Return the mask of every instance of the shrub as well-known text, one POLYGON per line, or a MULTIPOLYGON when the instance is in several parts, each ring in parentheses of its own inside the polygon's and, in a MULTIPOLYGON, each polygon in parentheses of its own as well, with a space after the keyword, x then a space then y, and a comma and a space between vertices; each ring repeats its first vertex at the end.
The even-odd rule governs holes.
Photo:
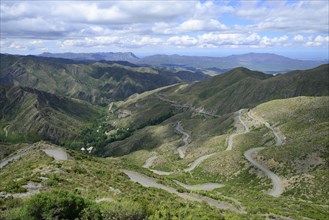
POLYGON ((75 219, 102 219, 101 213, 96 203, 89 201, 80 196, 68 191, 60 190, 53 190, 53 191, 41 193, 33 196, 28 200, 24 203, 22 209, 21 209, 13 215, 11 215, 10 219, 75 219))
POLYGON ((23 187, 22 188, 20 181, 19 183, 17 182, 12 182, 10 183, 6 186, 5 191, 11 193, 23 193, 28 191, 23 187))
POLYGON ((124 201, 120 203, 115 203, 107 204, 103 203, 103 215, 104 219, 119 220, 141 220, 146 219, 147 214, 145 209, 139 204, 135 202, 125 201, 124 201))
POLYGON ((55 174, 51 174, 49 178, 50 179, 48 179, 45 181, 46 185, 51 186, 57 186, 60 181, 60 178, 55 174))

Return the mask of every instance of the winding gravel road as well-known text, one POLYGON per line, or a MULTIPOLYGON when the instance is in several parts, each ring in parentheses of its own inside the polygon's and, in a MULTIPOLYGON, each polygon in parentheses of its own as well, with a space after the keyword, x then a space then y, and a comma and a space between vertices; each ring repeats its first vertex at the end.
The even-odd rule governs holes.
POLYGON ((158 157, 156 154, 147 159, 142 167, 148 169, 152 166, 153 163, 158 157))
POLYGON ((269 192, 268 190, 267 194, 277 197, 281 195, 283 191, 283 185, 281 180, 278 176, 263 165, 259 164, 258 162, 253 159, 253 155, 264 149, 264 147, 257 147, 259 148, 254 148, 247 150, 244 154, 245 158, 256 167, 263 171, 272 181, 273 185, 273 187, 269 192))
POLYGON ((189 145, 189 140, 190 136, 183 128, 180 121, 178 121, 177 126, 176 124, 175 130, 179 133, 183 135, 183 138, 184 146, 178 148, 177 150, 179 154, 179 156, 181 159, 185 158, 185 156, 188 143, 189 145))
POLYGON ((60 148, 45 148, 47 149, 42 149, 48 156, 52 157, 56 160, 68 160, 68 156, 69 157, 66 151, 60 148))
POLYGON ((233 206, 228 204, 222 203, 214 199, 205 196, 201 196, 193 193, 182 193, 178 192, 175 188, 169 187, 162 184, 157 183, 155 179, 139 173, 137 172, 127 170, 123 170, 124 173, 134 182, 136 182, 140 184, 145 187, 152 187, 164 190, 168 192, 176 195, 184 199, 192 201, 201 202, 206 202, 208 205, 213 206, 220 209, 230 210, 236 212, 242 212, 233 206))
MULTIPOLYGON (((54 157, 55 160, 68 160, 69 155, 67 153, 64 149, 59 148, 55 147, 47 147, 43 149, 42 149, 48 156, 53 157, 54 157)), ((37 150, 39 148, 37 147, 32 145, 27 148, 20 151, 15 154, 8 157, 0 161, 0 167, 1 169, 6 166, 9 162, 19 159, 22 156, 33 150, 37 150)))
POLYGON ((151 171, 156 174, 161 175, 170 175, 176 173, 173 171, 169 172, 171 171, 163 171, 151 169, 148 169, 151 171))
POLYGON ((216 153, 212 153, 212 154, 202 156, 196 159, 188 168, 184 169, 185 172, 190 172, 192 171, 197 167, 205 160, 214 155, 216 153))
POLYGON ((9 162, 19 159, 20 157, 24 155, 30 151, 35 147, 33 146, 29 146, 29 147, 20 151, 15 154, 5 158, 4 159, 0 161, 0 167, 1 169, 6 166, 9 162))
POLYGON ((150 168, 155 160, 158 158, 157 154, 155 153, 154 155, 147 159, 143 166, 141 167, 148 169, 154 173, 160 175, 170 175, 175 173, 175 172, 159 171, 161 170, 150 169, 150 168))
MULTIPOLYGON (((168 172, 170 171, 163 171, 152 169, 150 169, 150 168, 155 160, 156 160, 158 156, 156 155, 154 155, 149 158, 148 158, 142 167, 148 169, 154 173, 160 175, 170 175, 175 173, 174 171, 168 172)), ((194 170, 196 168, 205 160, 214 155, 216 154, 214 153, 208 155, 204 155, 198 158, 191 164, 186 168, 185 167, 184 172, 190 172, 194 170)))
POLYGON ((274 128, 267 122, 262 118, 258 117, 256 117, 252 111, 253 110, 249 110, 248 112, 248 116, 252 119, 262 124, 263 124, 272 131, 275 136, 276 146, 279 146, 283 144, 284 137, 281 133, 278 128, 274 128))
POLYGON ((203 108, 202 107, 198 107, 188 104, 182 104, 178 103, 175 101, 165 98, 165 96, 161 94, 157 93, 154 95, 161 100, 165 102, 167 102, 171 104, 171 106, 172 106, 179 109, 187 109, 197 114, 207 116, 215 117, 219 118, 220 116, 213 113, 207 111, 203 108))
POLYGON ((237 136, 238 135, 246 133, 250 131, 249 128, 242 119, 241 117, 241 113, 243 109, 240 109, 238 113, 238 118, 239 122, 243 125, 244 129, 244 131, 242 132, 237 132, 237 131, 230 135, 228 139, 228 145, 226 151, 229 151, 233 149, 233 138, 237 136))
POLYGON ((5 133, 5 137, 9 136, 8 135, 8 129, 10 125, 8 125, 3 128, 3 129, 5 133))
POLYGON ((193 185, 188 185, 180 182, 176 180, 173 180, 175 183, 181 186, 186 189, 194 191, 197 190, 211 191, 218 188, 224 187, 226 185, 215 183, 209 183, 193 185))
MULTIPOLYGON (((283 185, 282 181, 279 176, 274 173, 271 171, 265 166, 259 163, 255 160, 253 159, 253 155, 255 155, 260 151, 264 149, 264 147, 255 147, 257 148, 252 148, 248 150, 244 153, 245 158, 256 167, 261 170, 271 179, 273 186, 273 188, 269 191, 266 193, 273 196, 278 197, 282 194, 283 190, 283 185)), ((280 134, 278 134, 276 130, 272 127, 271 128, 270 124, 263 119, 258 117, 253 116, 252 111, 253 110, 249 110, 248 112, 248 116, 253 120, 254 120, 263 124, 273 132, 276 138, 276 146, 279 146, 283 144, 283 141, 280 134)))

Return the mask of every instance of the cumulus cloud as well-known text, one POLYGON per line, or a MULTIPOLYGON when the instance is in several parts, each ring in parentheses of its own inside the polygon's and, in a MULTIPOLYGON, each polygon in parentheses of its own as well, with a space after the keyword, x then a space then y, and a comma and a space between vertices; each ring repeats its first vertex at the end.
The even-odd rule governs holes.
POLYGON ((106 36, 99 36, 95 37, 86 37, 82 39, 72 39, 64 40, 61 44, 61 48, 85 47, 93 48, 97 47, 101 48, 110 47, 108 46, 123 48, 135 48, 148 46, 152 46, 162 44, 163 40, 159 38, 149 37, 151 36, 136 37, 132 38, 130 37, 106 36))
POLYGON ((303 42, 304 41, 304 37, 301 35, 298 35, 294 36, 294 41, 299 42, 303 42))
POLYGON ((170 45, 174 45, 180 47, 187 47, 194 46, 198 44, 198 40, 196 38, 188 36, 173 36, 168 39, 167 42, 170 45))
POLYGON ((327 47, 328 50, 329 44, 329 36, 325 36, 317 35, 317 36, 313 38, 311 37, 309 37, 307 43, 306 41, 305 46, 310 47, 312 47, 317 46, 315 47, 323 46, 327 47))
POLYGON ((99 48, 106 49, 114 47, 121 49, 140 48, 160 48, 166 46, 172 48, 219 48, 223 47, 236 48, 247 47, 251 48, 299 46, 323 48, 328 47, 328 1, 202 1, 196 0, 192 1, 37 1, 2 1, 0 6, 1 26, 1 51, 38 50, 46 50, 53 48, 64 50, 99 48))
POLYGON ((94 1, 90 2, 82 1, 70 1, 66 2, 58 1, 45 1, 36 3, 32 1, 30 2, 6 2, 1 5, 1 11, 2 17, 6 20, 16 20, 24 17, 39 16, 60 18, 63 20, 74 22, 95 23, 105 23, 120 24, 140 22, 152 22, 156 21, 176 18, 187 13, 196 7, 197 2, 193 1, 184 2, 180 1, 105 1, 94 1), (50 7, 53 10, 49 10, 50 7))
POLYGON ((271 38, 267 36, 260 36, 260 35, 256 33, 246 34, 231 34, 211 33, 207 33, 209 34, 204 34, 200 36, 199 35, 199 39, 201 46, 203 45, 222 46, 226 46, 235 47, 242 46, 255 48, 256 47, 263 47, 282 46, 289 40, 288 36, 283 36, 271 38))
POLYGON ((237 8, 235 12, 237 16, 257 22, 248 27, 261 31, 276 30, 274 31, 289 33, 328 33, 328 27, 329 23, 328 19, 329 9, 329 5, 328 1, 291 1, 293 2, 285 1, 243 1, 244 4, 237 8))
POLYGON ((199 32, 216 31, 229 29, 226 25, 222 24, 217 20, 213 19, 206 20, 196 19, 190 19, 178 24, 170 24, 162 22, 161 23, 157 23, 153 26, 152 31, 157 34, 181 34, 195 32, 199 32))
POLYGON ((24 40, 14 39, 12 40, 2 40, 1 43, 1 48, 8 48, 15 51, 25 51, 42 50, 42 47, 43 49, 46 42, 43 40, 38 39, 28 40, 24 40))
POLYGON ((74 39, 64 40, 61 45, 61 47, 65 48, 74 47, 91 47, 107 45, 115 43, 119 40, 119 37, 115 36, 100 36, 98 37, 88 37, 81 39, 74 39))

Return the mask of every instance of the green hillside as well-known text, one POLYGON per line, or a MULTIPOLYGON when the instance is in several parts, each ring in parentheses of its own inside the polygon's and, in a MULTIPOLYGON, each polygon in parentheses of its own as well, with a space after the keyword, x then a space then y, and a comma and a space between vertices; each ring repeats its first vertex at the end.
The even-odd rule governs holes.
POLYGON ((328 115, 329 100, 328 96, 325 97, 298 97, 290 99, 277 100, 257 106, 254 110, 268 120, 271 124, 275 124, 282 132, 286 137, 286 142, 285 146, 279 149, 271 148, 263 151, 261 154, 265 163, 273 170, 286 178, 287 184, 285 195, 318 202, 329 203, 329 187, 327 183, 328 175, 329 149, 329 113, 328 115))
POLYGON ((185 219, 207 218, 212 219, 223 219, 223 211, 210 207, 203 203, 188 201, 161 190, 153 188, 146 189, 138 184, 131 181, 122 171, 123 166, 114 159, 105 159, 92 157, 75 151, 68 151, 69 156, 68 160, 56 160, 45 153, 42 149, 61 149, 56 146, 41 142, 22 149, 26 152, 20 159, 9 164, 1 169, 0 176, 0 210, 0 219, 53 219, 59 216, 65 219, 73 219, 77 217, 81 219, 134 219, 138 220, 147 219, 168 219, 172 218, 185 219))
MULTIPOLYGON (((107 98, 103 108, 75 98, 73 94, 58 95, 56 91, 59 87, 48 84, 50 92, 23 86, 0 86, 0 93, 0 138, 0 170, 0 217, 5 219, 56 218, 55 213, 60 209, 61 218, 76 218, 87 219, 89 215, 94 219, 325 219, 328 215, 329 197, 328 193, 329 131, 328 64, 314 69, 272 76, 242 68, 237 68, 219 76, 190 84, 174 84, 130 96, 124 100, 113 101, 107 98), (66 150, 59 147, 39 140, 45 140, 65 146, 66 150)), ((142 74, 159 75, 156 69, 112 63, 87 63, 61 64, 90 68, 84 83, 92 78, 96 84, 105 80, 110 74, 105 69, 115 70, 110 81, 120 82, 120 70, 126 76, 142 74)), ((32 64, 22 64, 24 69, 11 72, 16 80, 21 78, 31 83, 36 75, 25 73, 25 67, 32 64)), ((50 75, 48 81, 61 79, 50 75)), ((62 86, 60 91, 65 93, 65 82, 62 86)), ((95 90, 95 97, 99 97, 99 90, 95 90)), ((93 87, 81 86, 84 90, 93 87)), ((169 74, 165 68, 162 74, 169 74)), ((39 65, 49 65, 39 61, 39 65)))
MULTIPOLYGON (((328 65, 324 65, 314 69, 305 71, 297 71, 274 77, 258 72, 251 71, 245 68, 238 68, 216 77, 189 85, 184 84, 171 86, 148 93, 142 96, 132 97, 123 102, 117 102, 111 110, 108 119, 107 126, 103 126, 102 136, 98 138, 91 138, 85 141, 98 146, 98 155, 122 155, 138 149, 151 149, 162 144, 167 142, 163 131, 159 132, 160 136, 154 133, 157 131, 147 126, 161 124, 168 126, 174 127, 176 122, 188 117, 193 117, 201 121, 228 120, 232 120, 232 113, 243 108, 251 108, 261 103, 276 99, 294 97, 302 95, 315 96, 324 96, 329 94, 329 86, 328 65), (112 131, 111 135, 105 136, 105 132, 112 131), (130 113, 122 116, 121 112, 126 112, 130 113), (119 134, 114 130, 120 129, 119 134), (97 142, 100 138, 104 141, 97 142)), ((190 131, 199 133, 198 141, 208 141, 210 135, 209 130, 198 126, 198 122, 195 121, 190 123, 190 131), (203 131, 206 137, 202 139, 203 135, 203 131)), ((90 136, 100 136, 93 132, 89 132, 90 136)), ((226 128, 221 131, 225 132, 231 128, 226 128)), ((179 145, 178 141, 175 146, 179 145)))
POLYGON ((329 95, 329 65, 322 65, 314 69, 302 71, 295 71, 280 75, 274 76, 270 76, 262 73, 249 70, 245 68, 236 68, 226 73, 183 88, 178 90, 170 90, 164 94, 170 99, 175 100, 180 103, 184 103, 199 107, 203 107, 210 112, 217 114, 222 114, 236 111, 242 108, 251 108, 258 104, 275 99, 279 99, 305 95, 306 96, 322 96, 329 95))
POLYGON ((227 138, 235 132, 232 118, 223 121, 222 118, 199 118, 199 116, 192 117, 187 112, 179 114, 161 124, 146 128, 120 143, 121 146, 139 145, 147 150, 138 150, 123 157, 125 162, 137 169, 149 175, 155 175, 147 170, 140 169, 153 154, 158 156, 149 168, 161 171, 172 172, 169 176, 157 176, 160 180, 166 179, 177 180, 190 185, 208 183, 216 183, 225 184, 222 188, 205 194, 214 198, 218 198, 218 191, 221 199, 233 198, 239 201, 247 210, 250 219, 261 219, 266 215, 280 219, 284 216, 299 219, 305 217, 325 220, 328 213, 326 209, 329 203, 328 186, 326 182, 328 178, 328 146, 329 120, 328 115, 329 99, 325 97, 299 97, 287 99, 275 100, 262 104, 253 109, 253 114, 263 118, 282 132, 285 141, 282 146, 275 146, 275 138, 272 132, 262 124, 255 121, 250 118, 247 110, 243 110, 241 118, 251 130, 247 133, 238 135, 234 139, 232 151, 227 150, 227 138), (266 147, 254 157, 259 161, 267 166, 282 179, 284 187, 283 194, 279 198, 263 195, 272 187, 269 179, 251 165, 244 157, 244 152, 255 147, 266 147), (191 135, 185 159, 178 158, 177 147, 182 146, 182 135, 174 132, 174 124, 179 120, 183 123, 184 129, 191 135), (195 160, 206 155, 212 155, 191 172, 184 172, 195 160), (289 211, 284 207, 290 206, 289 211))
MULTIPOLYGON (((125 140, 134 143, 141 137, 151 137, 142 141, 147 146, 152 140, 162 143, 151 149, 139 150, 120 158, 96 158, 74 151, 69 151, 69 160, 54 160, 45 154, 41 149, 58 148, 44 143, 37 143, 18 159, 2 168, 0 185, 2 216, 11 219, 23 219, 42 203, 43 199, 56 199, 56 203, 71 197, 70 204, 82 199, 87 209, 78 215, 88 214, 95 216, 100 215, 99 219, 108 219, 110 215, 115 219, 198 219, 202 218, 209 219, 281 219, 289 218, 296 219, 326 219, 328 212, 328 187, 326 183, 328 176, 328 133, 328 116, 327 111, 329 104, 329 97, 297 97, 288 99, 275 100, 259 105, 251 110, 253 117, 262 118, 281 131, 285 138, 282 146, 275 146, 275 138, 271 130, 249 116, 248 110, 241 110, 241 119, 250 130, 235 137, 232 150, 226 150, 227 144, 224 140, 235 132, 242 132, 238 124, 234 124, 232 118, 237 118, 236 114, 215 118, 193 115, 187 111, 178 113, 159 124, 145 127, 136 134, 125 140), (268 167, 281 178, 284 184, 283 192, 278 198, 265 194, 272 186, 268 177, 249 163, 244 156, 245 151, 259 146, 266 147, 255 158, 268 167), (158 184, 177 190, 178 195, 156 187, 144 187, 130 180, 127 171, 142 173, 158 181, 158 184), (184 130, 190 134, 190 141, 185 158, 181 159, 174 153, 177 147, 182 146, 182 135, 174 131, 177 120, 181 121, 184 130), (225 204, 227 208, 217 208, 208 204, 180 198, 185 191, 190 195, 209 199, 225 204), (175 181, 190 185, 210 183, 224 184, 222 187, 208 191, 202 190, 189 190, 179 185, 175 181), (175 172, 166 176, 158 175, 142 167, 146 160, 156 153, 157 156, 150 169, 175 172), (212 154, 197 167, 189 172, 183 171, 199 157, 212 154), (40 193, 26 197, 26 192, 35 193, 29 186, 36 185, 40 193), (68 193, 74 192, 75 196, 68 193)), ((141 103, 146 96, 142 95, 130 99, 130 104, 141 103)), ((46 212, 52 208, 45 204, 39 213, 46 212)), ((122 107, 124 103, 117 103, 113 110, 122 107)), ((22 145, 20 149, 28 149, 22 145)), ((127 123, 129 117, 125 117, 127 123)))
POLYGON ((135 93, 141 93, 145 91, 155 89, 164 86, 181 82, 188 82, 205 79, 209 77, 200 72, 188 72, 191 74, 181 73, 177 70, 171 71, 162 71, 158 69, 147 67, 141 67, 125 62, 117 62, 105 61, 101 62, 93 61, 78 61, 56 58, 50 58, 30 56, 18 56, 1 54, 0 77, 0 83, 3 85, 9 85, 13 84, 37 89, 58 95, 79 99, 98 104, 105 105, 114 100, 121 100, 135 93))
POLYGON ((23 87, 8 87, 0 86, 0 101, 1 105, 0 118, 0 128, 1 126, 0 137, 2 142, 18 143, 19 142, 32 142, 40 140, 49 140, 58 143, 75 140, 82 130, 91 125, 92 121, 99 118, 101 115, 102 110, 101 109, 86 102, 79 100, 70 99, 34 89, 23 87))

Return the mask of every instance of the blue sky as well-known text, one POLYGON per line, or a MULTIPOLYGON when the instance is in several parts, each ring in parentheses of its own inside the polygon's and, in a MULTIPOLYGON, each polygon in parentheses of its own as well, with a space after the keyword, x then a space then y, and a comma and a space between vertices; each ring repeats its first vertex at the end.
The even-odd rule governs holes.
POLYGON ((222 56, 252 52, 264 52, 275 53, 295 58, 308 59, 328 59, 329 30, 329 6, 327 0, 297 1, 283 1, 278 0, 264 1, 238 1, 234 0, 212 1, 86 1, 11 1, 1 0, 1 53, 26 54, 39 54, 45 52, 113 52, 130 51, 140 56, 155 54, 178 54, 212 56, 222 56))

